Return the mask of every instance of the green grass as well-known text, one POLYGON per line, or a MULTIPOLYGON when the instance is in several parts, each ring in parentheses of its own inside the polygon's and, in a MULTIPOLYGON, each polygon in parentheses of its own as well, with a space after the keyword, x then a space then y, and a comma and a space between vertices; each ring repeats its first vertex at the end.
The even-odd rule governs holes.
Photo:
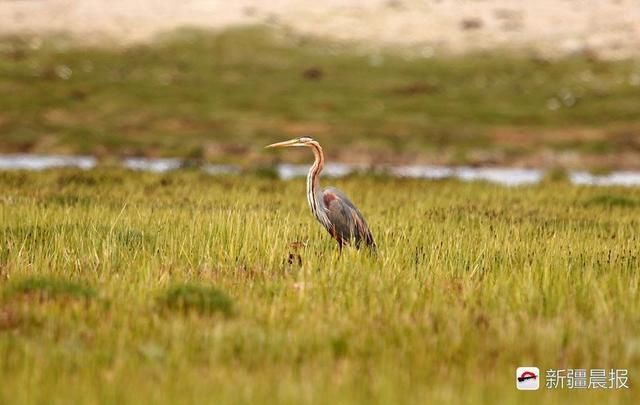
POLYGON ((211 177, 189 170, 163 175, 99 169, 94 171, 0 172, 0 372, 0 402, 5 403, 426 403, 637 403, 640 363, 640 318, 639 189, 577 187, 550 180, 540 187, 508 188, 478 183, 430 182, 354 176, 334 183, 348 193, 366 216, 378 243, 377 256, 346 249, 340 257, 334 243, 311 216, 304 197, 304 180, 285 182, 259 176, 211 177), (534 364, 542 368, 629 368, 631 390, 516 392, 513 376, 517 366, 534 364), (38 299, 34 291, 58 291, 47 299, 38 299), (290 254, 300 255, 301 264, 289 264, 290 254))
POLYGON ((67 280, 63 280, 44 278, 27 278, 12 284, 5 289, 5 293, 7 297, 12 298, 17 296, 32 295, 44 300, 60 297, 87 299, 92 298, 95 294, 94 290, 67 280))
POLYGON ((191 284, 185 284, 183 285, 176 285, 169 288, 162 296, 159 300, 159 303, 169 309, 191 312, 191 311, 206 314, 211 314, 219 312, 226 316, 232 315, 232 301, 227 295, 212 287, 207 287, 191 284))
POLYGON ((99 156, 136 154, 191 157, 217 161, 253 162, 264 158, 257 149, 276 140, 306 134, 320 138, 333 160, 391 160, 436 159, 455 164, 488 159, 508 162, 534 154, 541 148, 592 155, 640 152, 635 134, 639 126, 640 91, 636 84, 640 69, 637 61, 604 62, 578 56, 552 61, 503 52, 423 59, 392 51, 366 52, 356 47, 288 36, 252 27, 211 34, 194 31, 183 31, 163 37, 150 44, 126 48, 85 48, 54 38, 35 48, 29 39, 6 38, 0 42, 0 92, 11 96, 0 97, 0 151, 93 153, 99 156))

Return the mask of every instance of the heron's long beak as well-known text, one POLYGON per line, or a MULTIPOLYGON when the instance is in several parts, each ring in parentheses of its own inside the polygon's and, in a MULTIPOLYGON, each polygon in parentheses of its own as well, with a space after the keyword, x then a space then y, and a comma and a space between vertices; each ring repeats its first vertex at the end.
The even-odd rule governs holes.
POLYGON ((304 144, 299 142, 298 139, 293 139, 291 140, 285 141, 272 144, 265 146, 265 148, 278 148, 294 146, 305 146, 304 144))

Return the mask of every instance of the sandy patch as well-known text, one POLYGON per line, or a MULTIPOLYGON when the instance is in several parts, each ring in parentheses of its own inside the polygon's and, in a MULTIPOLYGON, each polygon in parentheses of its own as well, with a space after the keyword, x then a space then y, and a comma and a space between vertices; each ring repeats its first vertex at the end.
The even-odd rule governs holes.
POLYGON ((390 45, 411 48, 427 56, 439 51, 458 52, 506 47, 525 48, 546 54, 561 54, 587 52, 609 58, 627 57, 640 54, 640 0, 538 0, 529 2, 509 0, 327 0, 323 1, 293 0, 258 1, 254 0, 109 0, 0 0, 0 35, 25 34, 41 34, 49 32, 66 32, 84 40, 103 40, 107 38, 124 43, 149 40, 159 33, 185 26, 217 29, 246 24, 264 24, 290 29, 295 32, 341 40, 362 42, 373 47, 390 45))

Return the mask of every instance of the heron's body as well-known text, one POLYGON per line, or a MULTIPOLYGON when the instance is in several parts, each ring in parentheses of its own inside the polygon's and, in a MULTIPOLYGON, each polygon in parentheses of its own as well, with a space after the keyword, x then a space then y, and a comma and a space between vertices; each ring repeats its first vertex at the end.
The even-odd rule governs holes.
POLYGON ((318 142, 310 138, 305 137, 269 145, 268 147, 304 146, 311 148, 315 156, 315 160, 309 171, 307 178, 307 200, 313 214, 316 218, 338 243, 341 248, 346 245, 352 243, 358 248, 364 243, 371 248, 375 248, 375 243, 370 230, 363 216, 351 201, 339 190, 332 187, 322 190, 319 184, 319 178, 324 166, 324 157, 322 149, 318 142))

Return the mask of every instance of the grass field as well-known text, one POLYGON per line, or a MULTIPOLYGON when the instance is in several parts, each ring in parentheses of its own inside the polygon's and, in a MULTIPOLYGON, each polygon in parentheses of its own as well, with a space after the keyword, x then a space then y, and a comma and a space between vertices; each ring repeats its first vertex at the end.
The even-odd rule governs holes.
POLYGON ((303 180, 285 182, 262 176, 212 177, 191 170, 157 176, 104 168, 91 171, 0 172, 0 402, 5 403, 417 403, 639 403, 640 361, 640 272, 639 239, 640 189, 575 187, 558 181, 520 189, 477 183, 429 182, 372 177, 352 177, 334 182, 354 199, 368 219, 380 248, 377 255, 347 250, 339 257, 336 246, 311 216, 306 205, 303 180), (632 389, 617 391, 560 391, 518 392, 514 386, 515 368, 524 364, 548 368, 627 368, 632 389), (290 246, 305 241, 306 247, 290 246))
POLYGON ((529 55, 498 52, 460 56, 419 57, 410 52, 366 50, 249 27, 212 34, 188 30, 164 36, 153 43, 126 48, 84 48, 63 39, 25 39, 7 38, 0 40, 0 93, 9 95, 0 99, 0 152, 89 153, 100 156, 133 155, 188 157, 218 162, 229 161, 249 164, 269 160, 258 149, 274 140, 306 134, 321 139, 331 159, 346 161, 417 161, 448 164, 500 164, 549 165, 549 154, 575 153, 583 159, 572 158, 571 165, 599 169, 627 165, 640 170, 639 114, 640 96, 640 64, 636 61, 601 62, 585 55, 551 61, 529 55))

